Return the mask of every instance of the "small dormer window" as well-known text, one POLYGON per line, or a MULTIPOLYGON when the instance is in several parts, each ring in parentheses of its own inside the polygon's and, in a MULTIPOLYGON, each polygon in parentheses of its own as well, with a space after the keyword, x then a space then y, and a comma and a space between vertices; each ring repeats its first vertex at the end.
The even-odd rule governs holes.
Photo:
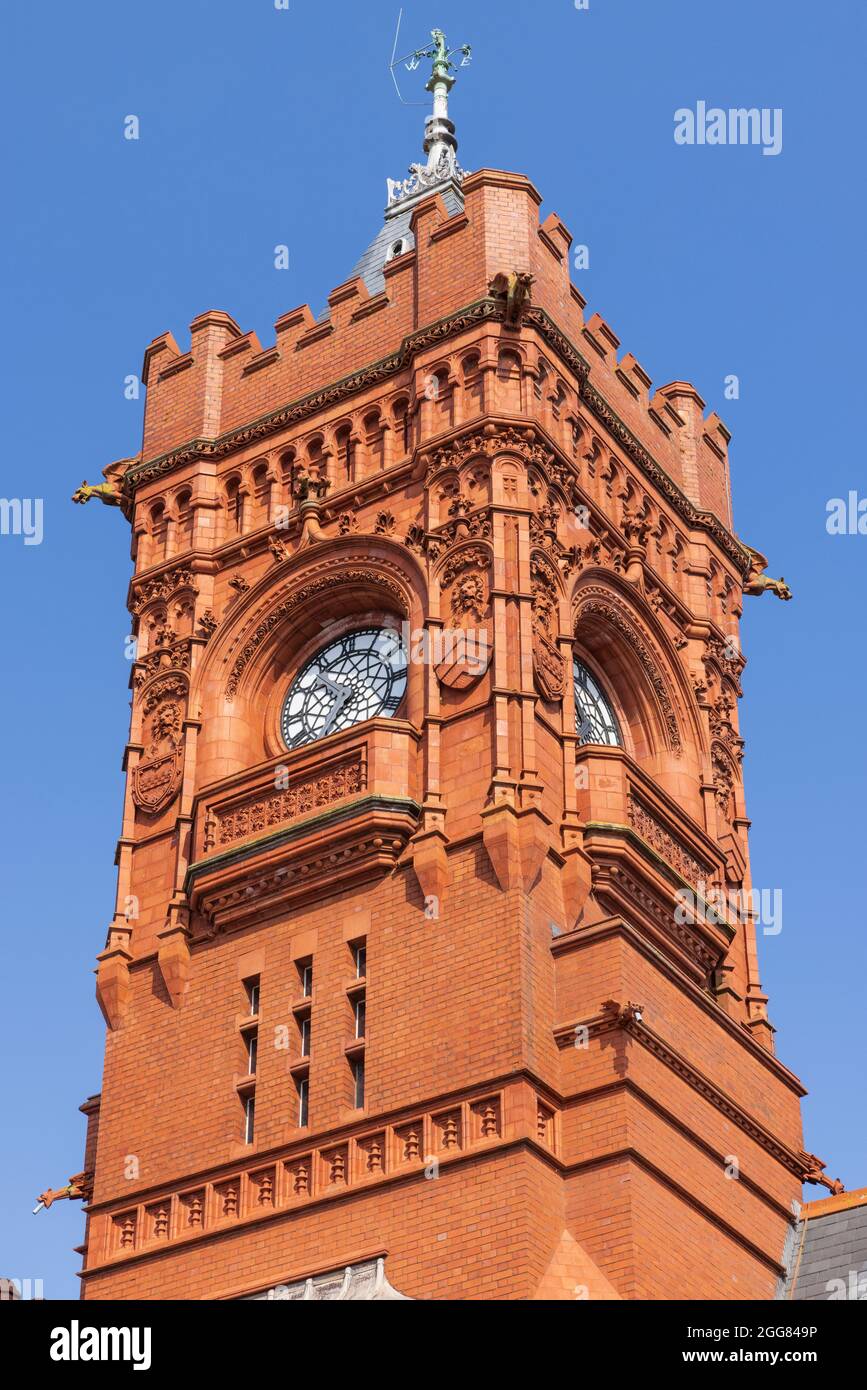
POLYGON ((393 242, 389 247, 386 258, 386 262, 404 254, 411 248, 408 237, 401 237, 393 242))

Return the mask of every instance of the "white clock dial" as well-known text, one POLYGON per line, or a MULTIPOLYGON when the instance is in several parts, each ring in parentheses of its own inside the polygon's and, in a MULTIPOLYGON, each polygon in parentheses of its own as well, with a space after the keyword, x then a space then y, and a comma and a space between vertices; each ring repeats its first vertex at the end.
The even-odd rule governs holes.
POLYGON ((394 716, 406 689, 407 660, 397 632, 390 628, 374 628, 350 633, 328 644, 307 663, 292 683, 284 703, 281 718, 281 733, 288 749, 293 749, 376 716, 394 716))

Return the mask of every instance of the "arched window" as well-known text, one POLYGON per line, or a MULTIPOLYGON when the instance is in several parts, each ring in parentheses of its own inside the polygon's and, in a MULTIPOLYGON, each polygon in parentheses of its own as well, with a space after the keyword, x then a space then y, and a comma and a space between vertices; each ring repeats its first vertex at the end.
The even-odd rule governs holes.
POLYGON ((166 554, 167 528, 167 521, 164 502, 157 502, 152 506, 149 519, 150 525, 150 539, 148 549, 148 564, 154 564, 165 558, 166 554))
POLYGON ((584 663, 576 657, 573 662, 573 674, 576 711, 576 726, 580 743, 614 746, 622 746, 622 738, 616 717, 610 704, 593 675, 584 663))
POLYGON ((177 549, 183 551, 189 548, 192 542, 193 526, 193 516, 191 504, 191 492, 186 489, 177 494, 176 507, 177 527, 176 531, 177 549))
POLYGON ((338 486, 354 480, 354 444, 351 425, 347 423, 339 426, 335 433, 335 444, 337 459, 337 468, 338 486))
POLYGON ((241 490, 240 479, 234 476, 226 482, 225 491, 229 533, 235 533, 240 534, 244 528, 244 495, 241 490))
POLYGON ((401 398, 392 405, 392 416, 396 436, 399 442, 399 458, 407 455, 411 450, 411 442, 410 427, 411 421, 408 398, 401 398))

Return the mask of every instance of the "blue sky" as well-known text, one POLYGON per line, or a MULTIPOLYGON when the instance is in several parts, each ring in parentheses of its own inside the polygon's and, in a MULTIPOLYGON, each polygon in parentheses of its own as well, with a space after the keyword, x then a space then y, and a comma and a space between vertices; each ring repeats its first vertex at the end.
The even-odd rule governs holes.
MULTIPOLYGON (((0 700, 5 736, 0 846, 4 920, 1 1276, 43 1278, 46 1298, 75 1296, 81 1206, 64 1202, 33 1218, 33 1195, 80 1169, 85 1128, 76 1106, 100 1086, 103 1030, 90 974, 111 914, 128 716, 128 529, 117 512, 69 504, 74 486, 140 446, 141 402, 124 399, 124 377, 139 372, 146 343, 168 328, 185 345, 189 321, 205 308, 223 308, 268 344, 276 316, 307 300, 317 313, 379 227, 386 183, 419 156, 424 110, 400 106, 387 71, 399 4, 255 0, 151 0, 147 6, 95 0, 84 7, 46 0, 7 11, 3 94, 7 206, 3 227, 3 496, 44 499, 43 543, 0 534, 0 595, 6 662, 0 700), (274 270, 275 244, 289 245, 290 269, 274 270), (124 117, 140 117, 140 140, 123 139, 124 117)), ((784 892, 783 932, 760 940, 761 966, 781 1058, 806 1081, 805 1141, 850 1188, 866 1185, 863 1035, 864 643, 866 536, 828 536, 827 499, 867 490, 860 432, 863 389, 863 5, 769 0, 696 5, 695 0, 591 0, 587 12, 564 0, 529 5, 511 0, 408 0, 401 49, 421 44, 434 23, 475 51, 452 100, 465 168, 492 166, 527 172, 591 257, 575 281, 657 383, 687 378, 729 425, 737 529, 794 588, 795 601, 746 600, 743 725, 755 884, 784 892), (783 152, 766 158, 758 147, 677 146, 673 112, 697 104, 783 108, 783 152), (738 375, 740 399, 724 400, 724 378, 738 375)), ((405 94, 423 100, 419 75, 402 74, 405 94)))

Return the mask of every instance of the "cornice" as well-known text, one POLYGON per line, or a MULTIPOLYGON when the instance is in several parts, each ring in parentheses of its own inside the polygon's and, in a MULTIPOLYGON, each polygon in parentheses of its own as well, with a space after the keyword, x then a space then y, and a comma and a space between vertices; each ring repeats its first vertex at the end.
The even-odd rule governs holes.
POLYGON ((553 1036, 560 1050, 573 1046, 577 1027, 586 1027, 590 1038, 616 1031, 625 1032, 695 1090, 708 1102, 800 1180, 805 1181, 810 1170, 812 1156, 801 1150, 794 1150, 749 1115, 733 1098, 690 1062, 645 1022, 637 1020, 628 1013, 610 1009, 590 1018, 555 1027, 553 1036))
POLYGON ((623 918, 616 916, 588 927, 574 930, 553 939, 551 943, 552 956, 586 949, 610 936, 623 936, 668 978, 688 995, 692 1001, 749 1052, 751 1056, 800 1099, 807 1095, 807 1090, 800 1081, 776 1056, 761 1045, 743 1025, 730 1017, 711 995, 684 973, 683 969, 647 940, 644 935, 623 918))
POLYGON ((315 830, 342 825, 370 811, 392 812, 398 814, 407 814, 417 819, 421 812, 421 806, 414 799, 398 796, 383 797, 373 793, 357 798, 334 810, 327 810, 299 820, 289 826, 269 834, 249 839, 238 845, 194 862, 187 869, 183 890, 186 894, 201 876, 226 868, 230 868, 270 850, 301 840, 315 830))

